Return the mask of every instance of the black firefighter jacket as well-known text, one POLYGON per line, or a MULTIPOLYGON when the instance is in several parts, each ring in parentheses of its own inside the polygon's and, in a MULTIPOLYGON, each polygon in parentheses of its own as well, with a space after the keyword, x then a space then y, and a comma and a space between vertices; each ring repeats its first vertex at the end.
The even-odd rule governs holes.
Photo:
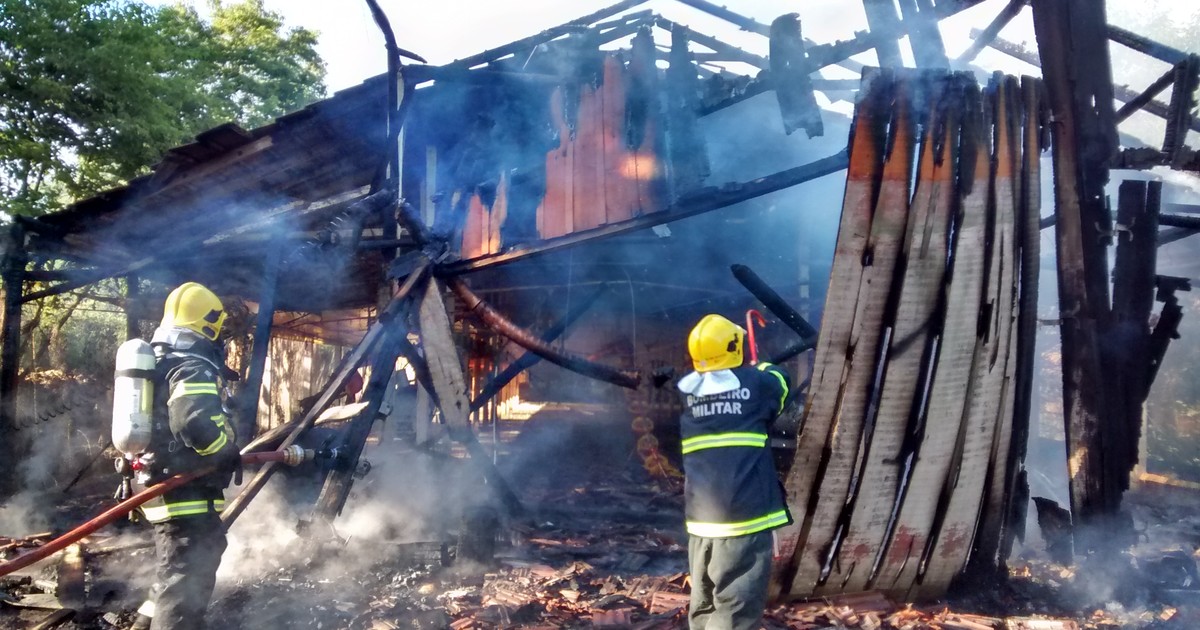
MULTIPOLYGON (((169 352, 158 360, 151 451, 154 457, 150 482, 157 483, 177 474, 225 463, 236 457, 237 447, 233 427, 224 410, 220 394, 220 373, 215 362, 196 354, 169 352)), ((183 516, 222 511, 225 503, 223 491, 229 482, 231 474, 227 469, 206 476, 168 492, 142 506, 142 512, 148 521, 156 523, 183 516)))
POLYGON ((788 525, 791 520, 769 448, 768 429, 781 410, 788 393, 788 377, 784 369, 762 362, 757 367, 743 366, 731 370, 740 382, 740 387, 728 392, 704 396, 684 395, 685 409, 681 419, 682 452, 685 477, 685 510, 687 531, 690 535, 711 538, 724 538, 748 535, 788 525))

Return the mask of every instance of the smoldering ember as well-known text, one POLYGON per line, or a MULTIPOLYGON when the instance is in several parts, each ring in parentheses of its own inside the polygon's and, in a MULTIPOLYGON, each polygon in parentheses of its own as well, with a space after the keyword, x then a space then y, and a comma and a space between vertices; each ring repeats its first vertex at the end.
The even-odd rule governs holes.
POLYGON ((768 3, 628 0, 542 32, 438 66, 427 63, 392 32, 401 15, 364 0, 384 39, 388 72, 252 129, 230 123, 206 130, 118 186, 43 215, 5 214, 0 406, 0 627, 41 629, 169 627, 162 563, 192 571, 228 531, 206 617, 209 628, 704 628, 703 605, 755 611, 755 593, 698 564, 699 545, 768 537, 765 613, 738 628, 986 629, 1200 628, 1200 379, 1200 304, 1190 291, 1200 263, 1191 235, 1200 229, 1200 159, 1196 152, 1200 14, 1163 2, 1156 22, 1129 5, 1088 0, 920 0, 791 4, 796 13, 764 15, 768 3), (732 461, 774 462, 787 511, 737 523, 701 518, 736 479, 736 501, 762 506, 773 500, 732 461), (170 331, 223 350, 226 369, 206 357, 206 381, 174 381, 195 357, 170 331), (175 422, 189 399, 226 402, 204 419, 208 448, 175 422), (201 493, 210 452, 236 478, 222 500, 201 493), (771 428, 694 429, 761 412, 771 428), (710 320, 735 332, 704 357, 710 320), (119 319, 117 328, 79 322, 88 307, 119 319), (39 347, 67 336, 76 343, 47 360, 39 347), (861 20, 852 35, 833 36, 832 21, 861 20), (164 464, 177 447, 202 465, 164 464))

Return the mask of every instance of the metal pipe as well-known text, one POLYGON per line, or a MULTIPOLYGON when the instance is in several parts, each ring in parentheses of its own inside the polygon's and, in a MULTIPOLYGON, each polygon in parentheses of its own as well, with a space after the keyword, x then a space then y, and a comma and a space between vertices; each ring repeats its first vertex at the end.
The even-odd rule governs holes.
MULTIPOLYGON (((470 403, 470 413, 478 410, 497 394, 520 373, 538 362, 541 358, 532 351, 527 351, 521 356, 513 361, 487 383, 470 403)), ((548 343, 552 342, 564 333, 568 327, 572 324, 590 308, 601 295, 607 291, 607 287, 603 286, 590 296, 577 304, 561 319, 546 330, 541 336, 542 341, 548 343)))
POLYGON ((472 292, 460 278, 448 278, 447 283, 469 311, 473 313, 488 326, 526 349, 557 365, 586 376, 631 389, 636 389, 640 381, 640 374, 636 372, 621 371, 611 367, 591 362, 585 358, 570 353, 557 351, 536 336, 510 321, 472 292))

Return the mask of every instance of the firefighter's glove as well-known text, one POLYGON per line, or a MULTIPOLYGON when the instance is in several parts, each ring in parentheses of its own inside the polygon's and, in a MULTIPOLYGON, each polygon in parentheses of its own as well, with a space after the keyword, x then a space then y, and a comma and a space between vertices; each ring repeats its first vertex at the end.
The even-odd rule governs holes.
POLYGON ((230 442, 216 454, 217 460, 216 462, 217 472, 223 475, 232 475, 233 483, 240 486, 242 482, 242 463, 241 456, 238 449, 234 443, 230 442))

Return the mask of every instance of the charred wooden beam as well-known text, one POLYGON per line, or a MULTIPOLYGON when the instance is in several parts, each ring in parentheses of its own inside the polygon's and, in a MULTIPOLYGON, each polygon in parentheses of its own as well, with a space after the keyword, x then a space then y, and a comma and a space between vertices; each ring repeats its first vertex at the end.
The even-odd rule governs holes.
POLYGON ((340 463, 329 472, 316 501, 312 514, 313 521, 330 521, 340 514, 349 495, 358 463, 373 425, 378 418, 379 410, 387 391, 389 383, 395 372, 394 367, 399 351, 400 341, 406 333, 402 324, 405 313, 401 312, 393 323, 393 328, 378 345, 371 359, 372 370, 362 396, 362 401, 367 403, 349 423, 338 447, 340 463))
POLYGON ((1200 232, 1200 229, 1176 228, 1172 228, 1160 231, 1157 237, 1158 248, 1186 238, 1200 232))
POLYGON ((527 245, 518 245, 500 254, 442 265, 439 273, 454 276, 509 263, 569 247, 655 226, 719 209, 787 188, 843 170, 848 166, 848 153, 844 150, 814 162, 745 182, 724 185, 718 188, 706 188, 686 197, 664 210, 647 214, 628 221, 545 240, 527 245))
MULTIPOLYGON (((1037 54, 1028 50, 1023 46, 997 37, 989 46, 1012 57, 1041 69, 1041 62, 1037 54)), ((1142 107, 1145 111, 1161 118, 1166 119, 1170 117, 1170 110, 1168 105, 1156 100, 1151 100, 1142 107)), ((1124 86, 1112 85, 1114 98, 1122 102, 1130 102, 1140 97, 1139 93, 1124 86)), ((1193 119, 1189 125, 1190 130, 1200 131, 1200 121, 1193 119)), ((972 29, 972 36, 977 37, 980 31, 972 29)))
POLYGON ((818 331, 808 322, 775 291, 768 285, 751 269, 744 265, 736 264, 731 266, 731 270, 736 279, 772 313, 804 340, 817 337, 818 331))
POLYGON ((440 81, 483 84, 505 83, 511 81, 558 86, 569 78, 555 75, 521 71, 496 70, 488 68, 479 68, 475 69, 451 66, 410 65, 405 67, 404 71, 407 78, 417 83, 432 81, 440 81))
MULTIPOLYGON (((289 424, 292 428, 278 448, 285 448, 292 445, 310 428, 317 418, 342 391, 350 377, 381 340, 391 333, 391 328, 399 314, 404 312, 410 294, 425 280, 430 265, 426 263, 421 265, 410 275, 396 292, 391 301, 355 348, 344 360, 340 368, 332 375, 315 402, 298 421, 289 424)), ((222 515, 222 522, 227 529, 245 509, 250 500, 254 498, 275 471, 276 462, 269 462, 263 466, 237 497, 230 501, 222 515)))
POLYGON ((679 0, 680 3, 692 7, 736 25, 743 30, 766 36, 769 35, 769 27, 749 17, 734 12, 723 6, 719 6, 706 0, 679 0))
MULTIPOLYGON (((542 358, 535 353, 527 350, 492 378, 480 391, 471 402, 469 411, 474 412, 481 408, 504 388, 513 379, 523 371, 536 364, 542 358)), ((548 328, 540 337, 545 343, 550 343, 559 337, 580 317, 587 312, 599 297, 607 292, 607 288, 603 286, 588 297, 574 305, 563 317, 548 328)))
MULTIPOLYGON (((889 33, 871 31, 857 34, 853 39, 821 44, 806 39, 807 55, 811 70, 815 72, 830 65, 839 65, 855 72, 861 72, 864 65, 849 58, 855 55, 866 52, 878 46, 881 41, 893 41, 905 36, 910 23, 901 19, 897 32, 889 33)), ((703 116, 736 104, 774 88, 768 77, 760 77, 754 81, 745 89, 720 102, 706 104, 700 112, 703 116)), ((956 4, 940 3, 933 10, 937 19, 943 19, 978 4, 978 0, 972 0, 956 4)), ((819 79, 814 81, 814 87, 819 90, 824 90, 819 79)), ((747 63, 754 63, 748 59, 747 63)))
POLYGON ((1106 429, 1113 411, 1123 406, 1101 367, 1105 358, 1102 344, 1110 325, 1106 243, 1099 235, 1109 232, 1111 220, 1104 202, 1104 187, 1108 178, 1107 165, 1117 147, 1111 80, 1103 5, 1085 0, 1066 0, 1062 2, 1034 2, 1034 22, 1050 108, 1056 124, 1052 126, 1057 224, 1059 291, 1062 317, 1064 405, 1071 484, 1071 510, 1078 524, 1094 523, 1119 508, 1122 488, 1105 456, 1111 436, 1106 429))
POLYGON ((508 56, 577 31, 580 27, 589 25, 645 3, 648 0, 624 0, 601 10, 549 29, 530 37, 518 40, 453 62, 448 66, 469 68, 508 56))
POLYGON ((1113 25, 1107 25, 1106 33, 1108 38, 1127 47, 1173 65, 1181 63, 1188 57, 1188 53, 1160 43, 1143 36, 1113 25))
POLYGON ((903 67, 898 39, 905 35, 901 25, 901 19, 896 7, 894 0, 863 0, 864 10, 871 33, 888 36, 877 38, 875 48, 880 67, 903 67))
POLYGON ((956 64, 966 64, 972 61, 980 52, 994 41, 1001 30, 1017 16, 1029 2, 1029 0, 1010 0, 1009 4, 981 31, 972 31, 973 42, 966 50, 955 59, 956 64))
POLYGON ((1121 350, 1117 355, 1118 380, 1125 393, 1127 407, 1121 411, 1128 463, 1131 468, 1135 463, 1144 402, 1149 393, 1150 382, 1146 378, 1149 366, 1146 351, 1151 333, 1150 324, 1154 295, 1158 230, 1162 183, 1129 180, 1121 183, 1119 190, 1117 221, 1117 249, 1113 273, 1113 308, 1115 331, 1118 339, 1113 345, 1121 350))
MULTIPOLYGON (((0 249, 4 253, 1 261, 0 278, 3 282, 4 294, 3 321, 0 330, 0 455, 4 455, 4 461, 13 462, 15 440, 11 437, 16 427, 16 400, 19 384, 19 369, 21 338, 21 314, 22 294, 26 263, 25 252, 25 228, 21 222, 13 222, 4 233, 5 241, 0 249)), ((6 497, 16 490, 13 484, 14 475, 3 475, 0 481, 0 497, 6 497)))
POLYGON ((1195 105, 1195 92, 1200 86, 1200 56, 1191 54, 1174 67, 1174 83, 1163 146, 1163 151, 1170 165, 1175 165, 1184 162, 1186 151, 1185 141, 1188 130, 1196 120, 1192 113, 1195 105))
POLYGON ((268 354, 270 346, 271 328, 274 316, 279 272, 283 255, 283 245, 278 243, 269 249, 266 255, 251 353, 245 381, 242 385, 236 418, 238 435, 248 442, 255 434, 257 426, 257 415, 268 354))
POLYGON ((590 361, 585 358, 565 352, 558 351, 528 331, 517 326, 472 292, 465 282, 458 278, 451 278, 448 282, 451 289, 463 302, 466 309, 475 315, 492 329, 548 361, 580 374, 629 389, 636 389, 640 382, 640 375, 636 372, 623 371, 590 361))
POLYGON ((909 42, 912 49, 917 67, 940 68, 949 68, 949 63, 938 24, 940 18, 931 0, 898 0, 908 28, 909 42))
POLYGON ((1200 230, 1200 216, 1189 215, 1185 214, 1159 214, 1157 218, 1157 225, 1182 228, 1194 230, 1200 230))
POLYGON ((1152 382, 1156 376, 1171 340, 1179 338, 1178 327, 1182 320, 1183 310, 1176 295, 1177 291, 1191 291, 1191 283, 1189 279, 1159 275, 1155 277, 1156 294, 1155 299, 1163 304, 1158 321, 1151 334, 1148 352, 1149 368, 1147 374, 1148 382, 1152 382))
POLYGON ((1128 118, 1134 113, 1150 103, 1161 93, 1176 81, 1176 69, 1172 68, 1134 98, 1126 103, 1114 114, 1118 123, 1122 122, 1128 118))
POLYGON ((786 134, 790 134, 797 129, 804 129, 809 138, 823 135, 824 130, 819 106, 816 101, 810 74, 814 71, 807 58, 798 14, 792 13, 778 17, 771 25, 770 44, 770 70, 786 134))
POLYGON ((689 34, 691 40, 716 52, 726 56, 733 60, 751 65, 761 69, 769 69, 770 65, 767 58, 748 52, 724 42, 713 36, 699 32, 660 16, 656 16, 655 23, 661 28, 670 32, 680 29, 686 30, 689 34))
POLYGON ((672 201, 701 186, 710 173, 710 165, 706 145, 699 128, 697 111, 699 103, 700 86, 689 49, 690 31, 685 27, 672 29, 672 44, 669 56, 669 64, 663 81, 666 94, 665 118, 668 131, 665 135, 665 152, 669 168, 667 180, 668 198, 672 201))
MULTIPOLYGON (((366 0, 373 17, 384 38, 387 52, 387 103, 385 157, 372 185, 374 190, 387 189, 398 200, 401 195, 401 178, 402 148, 400 140, 405 111, 412 101, 409 97, 415 88, 415 84, 406 80, 401 71, 401 52, 386 14, 376 0, 366 0)), ((384 220, 384 238, 396 238, 398 234, 398 226, 395 220, 384 220)), ((384 257, 391 258, 395 256, 395 250, 385 250, 384 257)))
MULTIPOLYGON (((183 255, 192 255, 208 241, 216 236, 212 232, 192 235, 180 244, 176 251, 159 255, 146 257, 120 266, 102 267, 86 270, 81 270, 74 277, 42 290, 26 293, 22 299, 24 303, 70 292, 109 278, 127 275, 183 255)), ((386 190, 380 190, 355 202, 344 211, 348 213, 357 213, 368 214, 379 211, 384 205, 394 198, 394 194, 386 190)))
POLYGON ((1142 170, 1152 168, 1156 166, 1168 166, 1176 170, 1200 172, 1200 152, 1185 148, 1181 149, 1173 162, 1171 156, 1159 150, 1145 147, 1123 149, 1116 155, 1111 163, 1112 169, 1123 169, 1142 170))

